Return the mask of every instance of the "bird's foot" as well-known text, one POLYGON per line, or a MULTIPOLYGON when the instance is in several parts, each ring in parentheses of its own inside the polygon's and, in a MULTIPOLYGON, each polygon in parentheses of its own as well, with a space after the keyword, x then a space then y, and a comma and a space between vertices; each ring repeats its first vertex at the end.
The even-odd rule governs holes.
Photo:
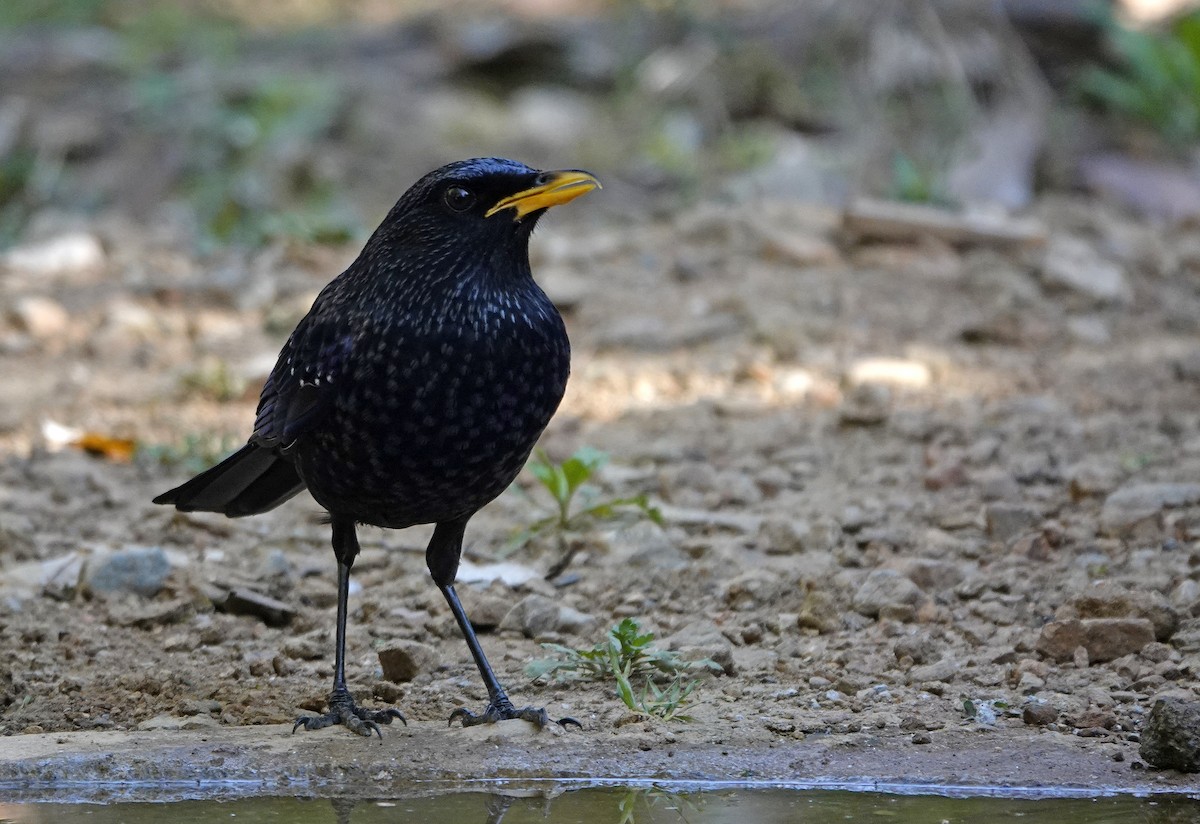
POLYGON ((380 724, 390 724, 397 719, 407 726, 406 719, 398 709, 373 710, 358 707, 354 702, 349 692, 343 689, 335 689, 329 696, 329 713, 321 716, 302 716, 297 719, 293 728, 293 734, 302 727, 307 730, 314 730, 338 724, 344 725, 353 732, 365 737, 375 734, 382 738, 380 724))
MULTIPOLYGON (((526 707, 517 709, 506 697, 500 700, 490 702, 482 714, 476 714, 465 708, 459 708, 452 711, 448 722, 451 726, 455 720, 460 720, 463 727, 467 727, 485 724, 492 724, 503 720, 520 719, 535 723, 540 729, 552 722, 544 708, 526 707)), ((553 722, 563 727, 574 725, 582 729, 582 724, 574 718, 566 717, 555 720, 553 722)))

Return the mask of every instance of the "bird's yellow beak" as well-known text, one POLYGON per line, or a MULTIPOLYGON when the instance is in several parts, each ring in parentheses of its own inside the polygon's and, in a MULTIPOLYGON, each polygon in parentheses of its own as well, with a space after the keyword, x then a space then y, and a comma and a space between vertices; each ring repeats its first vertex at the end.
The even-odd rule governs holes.
POLYGON ((531 212, 566 203, 594 189, 602 188, 598 180, 591 174, 580 170, 563 170, 542 173, 539 178, 542 182, 532 187, 503 198, 484 214, 488 218, 504 209, 515 209, 514 220, 518 220, 531 212))

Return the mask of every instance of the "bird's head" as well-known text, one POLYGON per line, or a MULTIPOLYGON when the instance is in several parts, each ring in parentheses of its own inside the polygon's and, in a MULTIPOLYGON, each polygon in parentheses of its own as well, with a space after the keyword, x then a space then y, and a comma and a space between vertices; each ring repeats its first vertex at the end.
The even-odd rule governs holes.
POLYGON ((391 241, 408 246, 477 245, 481 248, 513 247, 523 250, 536 222, 550 207, 566 203, 601 186, 591 173, 578 170, 539 171, 515 161, 499 158, 478 158, 448 164, 424 176, 402 196, 380 227, 379 233, 391 241))

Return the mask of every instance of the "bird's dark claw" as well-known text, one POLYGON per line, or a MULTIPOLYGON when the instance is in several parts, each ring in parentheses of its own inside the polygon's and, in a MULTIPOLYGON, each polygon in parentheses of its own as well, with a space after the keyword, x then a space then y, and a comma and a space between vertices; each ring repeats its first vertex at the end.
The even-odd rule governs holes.
POLYGON ((339 724, 364 737, 369 737, 374 733, 382 740, 381 724, 391 724, 393 720, 399 720, 407 727, 407 721, 398 709, 372 710, 356 706, 350 694, 342 689, 332 692, 329 699, 330 712, 320 716, 302 716, 297 719, 293 727, 293 734, 302 727, 309 731, 339 724))
MULTIPOLYGON (((460 720, 463 727, 495 723, 502 720, 521 719, 536 724, 540 729, 552 722, 544 708, 526 707, 518 709, 505 699, 505 701, 489 703, 482 714, 476 714, 465 708, 458 708, 452 711, 447 724, 452 726, 455 720, 460 720)), ((567 717, 553 721, 563 727, 572 724, 582 729, 582 724, 574 718, 567 717)))

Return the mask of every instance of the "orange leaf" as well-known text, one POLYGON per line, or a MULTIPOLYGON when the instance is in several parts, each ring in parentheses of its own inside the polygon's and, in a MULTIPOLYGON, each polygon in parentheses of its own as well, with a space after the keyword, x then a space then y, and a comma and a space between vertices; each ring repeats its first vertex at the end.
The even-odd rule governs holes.
POLYGON ((131 439, 113 437, 93 432, 86 432, 70 444, 90 454, 108 459, 113 461, 126 462, 130 461, 136 448, 136 442, 131 439))

